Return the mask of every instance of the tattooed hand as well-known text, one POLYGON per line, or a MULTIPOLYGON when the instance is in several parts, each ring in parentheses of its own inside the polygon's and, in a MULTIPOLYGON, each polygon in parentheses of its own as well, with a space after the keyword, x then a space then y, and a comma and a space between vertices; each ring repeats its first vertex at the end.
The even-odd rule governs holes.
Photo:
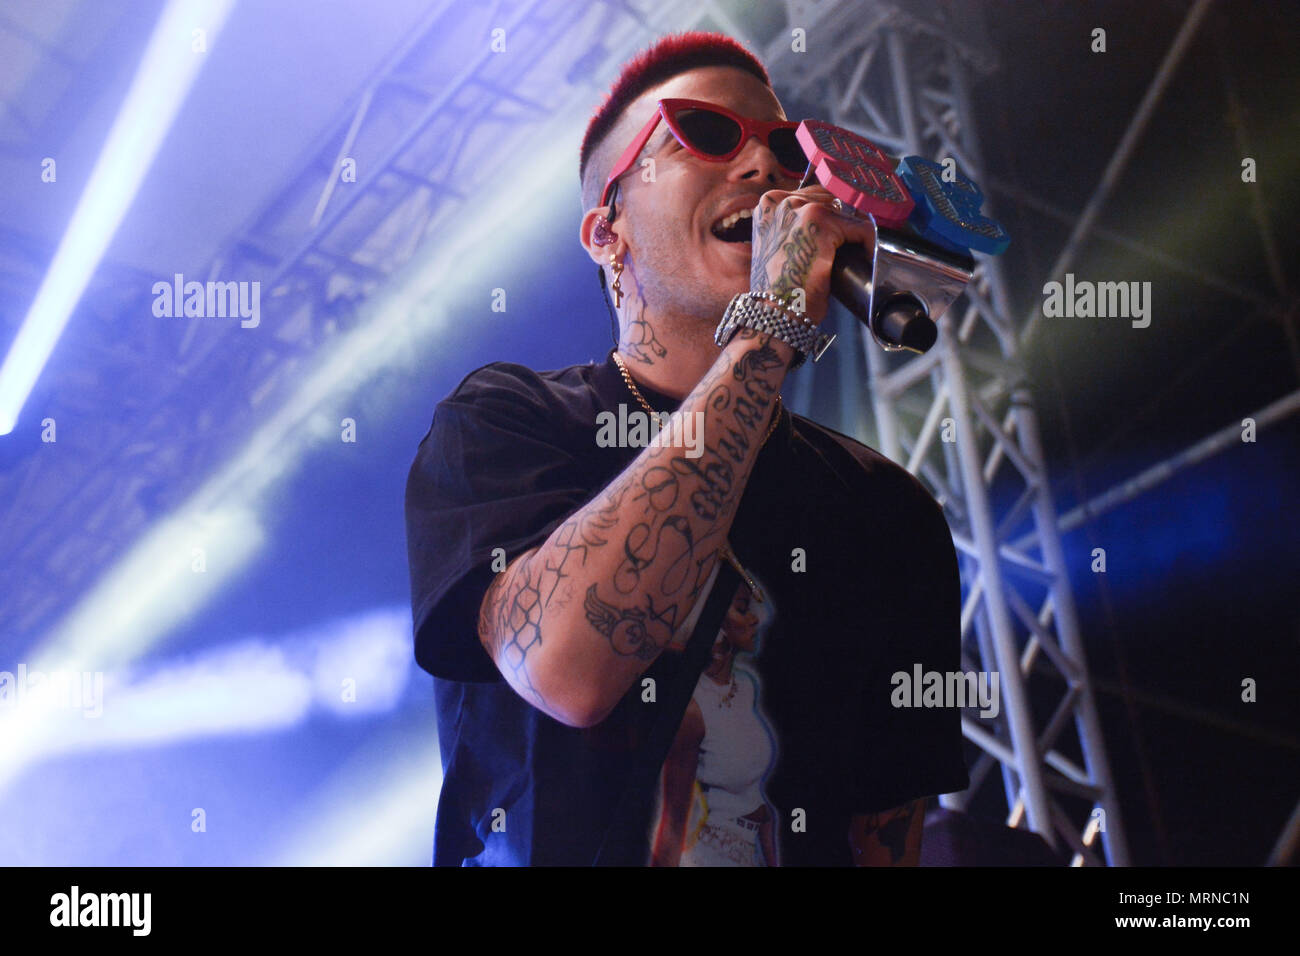
POLYGON ((805 316, 818 325, 826 315, 830 288, 831 267, 837 248, 845 243, 860 243, 872 247, 875 241, 875 229, 872 220, 838 212, 832 206, 835 197, 825 188, 815 185, 794 191, 770 190, 762 195, 754 212, 751 269, 751 291, 769 291, 788 296, 803 289, 805 316))

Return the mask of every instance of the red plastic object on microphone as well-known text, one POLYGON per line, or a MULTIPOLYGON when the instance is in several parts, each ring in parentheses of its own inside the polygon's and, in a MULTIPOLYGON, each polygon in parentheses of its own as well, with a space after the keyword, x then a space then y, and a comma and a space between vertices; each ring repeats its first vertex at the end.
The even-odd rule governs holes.
POLYGON ((797 127, 796 138, 815 170, 818 181, 843 203, 864 215, 873 214, 878 225, 893 228, 901 227, 912 213, 915 203, 905 184, 895 171, 893 162, 877 145, 851 131, 817 120, 805 120, 797 127))

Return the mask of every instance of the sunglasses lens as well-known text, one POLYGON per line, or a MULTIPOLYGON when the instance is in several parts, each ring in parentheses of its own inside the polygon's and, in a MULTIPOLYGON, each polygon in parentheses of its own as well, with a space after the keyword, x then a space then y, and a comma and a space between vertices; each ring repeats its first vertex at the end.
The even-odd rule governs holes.
POLYGON ((809 163, 803 150, 796 138, 794 129, 776 129, 771 132, 769 139, 770 148, 780 164, 787 171, 802 175, 809 163))
POLYGON ((740 141, 741 129, 737 123, 722 114, 698 108, 687 108, 677 113, 674 121, 693 147, 710 156, 724 156, 734 150, 740 141))

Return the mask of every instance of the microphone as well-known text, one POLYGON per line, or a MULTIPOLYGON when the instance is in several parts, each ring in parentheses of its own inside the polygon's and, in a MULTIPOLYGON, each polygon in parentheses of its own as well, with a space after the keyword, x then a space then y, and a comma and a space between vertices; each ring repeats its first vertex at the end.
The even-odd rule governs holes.
POLYGON ((877 229, 874 248, 855 243, 839 247, 832 266, 831 293, 867 327, 881 348, 925 353, 937 339, 937 321, 974 275, 972 250, 994 255, 1003 252, 1010 239, 1002 225, 979 213, 984 194, 973 181, 957 172, 955 167, 911 155, 895 162, 872 142, 848 130, 817 120, 804 120, 795 135, 810 163, 803 183, 814 177, 837 198, 843 208, 872 219, 877 229))

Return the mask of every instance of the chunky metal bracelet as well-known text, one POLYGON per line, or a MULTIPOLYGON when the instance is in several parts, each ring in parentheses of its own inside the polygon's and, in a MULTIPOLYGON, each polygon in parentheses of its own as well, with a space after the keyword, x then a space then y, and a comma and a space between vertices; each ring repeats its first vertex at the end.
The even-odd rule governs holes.
POLYGON ((816 325, 796 314, 792 317, 781 305, 771 302, 772 295, 763 293, 741 293, 731 300, 715 334, 715 343, 724 348, 741 326, 774 336, 792 347, 797 353, 790 366, 791 371, 802 365, 810 353, 816 362, 836 336, 821 333, 816 325))
POLYGON ((768 301, 773 303, 794 320, 816 327, 803 313, 802 309, 796 309, 789 298, 770 291, 752 291, 747 294, 754 298, 768 301))

